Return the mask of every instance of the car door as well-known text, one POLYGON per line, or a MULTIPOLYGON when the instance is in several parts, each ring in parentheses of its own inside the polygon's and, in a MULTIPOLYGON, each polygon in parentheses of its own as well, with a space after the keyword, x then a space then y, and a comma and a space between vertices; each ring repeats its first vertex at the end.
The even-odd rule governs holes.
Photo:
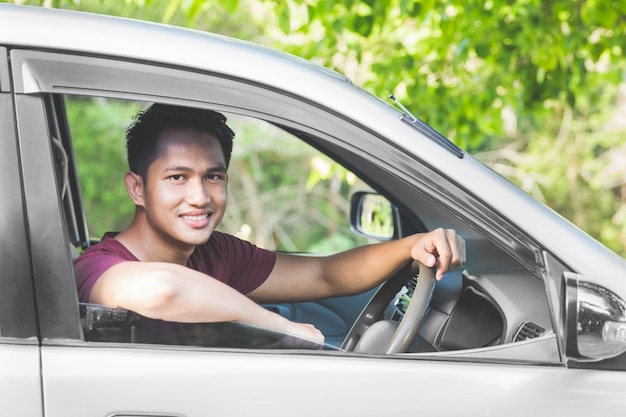
MULTIPOLYGON (((287 127, 372 181, 374 185, 388 184, 387 194, 402 202, 408 192, 421 197, 423 213, 450 212, 445 218, 464 232, 476 253, 480 252, 471 237, 477 237, 503 265, 491 266, 488 258, 475 268, 509 274, 512 284, 516 278, 536 280, 546 297, 544 284, 522 262, 526 260, 523 246, 518 254, 505 254, 473 229, 478 226, 434 198, 432 189, 416 187, 418 177, 432 185, 445 179, 425 180, 434 169, 414 159, 407 160, 405 152, 396 145, 332 110, 255 82, 213 73, 149 63, 57 52, 11 50, 12 75, 16 81, 15 102, 26 198, 40 326, 43 401, 47 416, 145 416, 338 415, 440 414, 461 415, 524 415, 550 409, 553 414, 569 415, 625 406, 621 394, 623 374, 567 369, 558 341, 559 321, 545 299, 540 300, 551 331, 536 341, 444 354, 424 354, 387 356, 337 351, 262 350, 85 340, 73 279, 71 256, 72 226, 68 220, 62 164, 57 163, 55 136, 70 140, 54 114, 56 98, 66 94, 198 105, 258 118, 287 127), (529 354, 525 353, 534 342, 542 347, 529 354), (600 402, 608 395, 611 401, 600 402)), ((393 129, 396 134, 409 140, 414 134, 413 127, 401 125, 393 129)), ((476 278, 477 286, 489 286, 488 273, 476 278)), ((507 298, 512 298, 517 287, 513 284, 507 298)))
POLYGON ((0 153, 0 230, 0 403, 0 415, 27 416, 43 416, 42 403, 39 346, 33 297, 32 274, 29 258, 30 253, 22 192, 21 177, 19 168, 21 164, 14 119, 14 103, 9 74, 7 50, 0 46, 0 138, 2 149, 0 153))

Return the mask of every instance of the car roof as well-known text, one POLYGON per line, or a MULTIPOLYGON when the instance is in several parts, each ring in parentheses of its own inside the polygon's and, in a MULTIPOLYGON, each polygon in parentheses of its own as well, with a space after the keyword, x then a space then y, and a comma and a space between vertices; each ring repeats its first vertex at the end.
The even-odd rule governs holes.
POLYGON ((183 61, 186 67, 228 74, 270 85, 285 85, 291 81, 283 76, 288 71, 299 88, 306 88, 306 78, 331 79, 347 84, 351 84, 349 79, 338 72, 304 59, 278 50, 242 40, 202 31, 156 23, 97 14, 41 7, 0 4, 0 43, 17 47, 68 51, 89 55, 109 55, 143 61, 155 61, 174 66, 183 61), (242 62, 255 62, 255 65, 241 65, 242 62))
MULTIPOLYGON (((162 24, 99 14, 32 6, 0 4, 0 44, 9 48, 32 49, 100 57, 112 57, 136 62, 155 63, 159 65, 221 75, 226 78, 243 80, 293 95, 295 91, 301 99, 321 105, 356 120, 374 130, 384 130, 389 124, 397 121, 401 113, 388 102, 378 99, 354 84, 344 75, 318 64, 285 52, 246 41, 212 33, 162 24), (377 113, 378 118, 363 118, 363 115, 377 113), (363 96, 368 96, 368 100, 363 100, 363 96)), ((442 146, 438 144, 432 147, 436 150, 442 146)))

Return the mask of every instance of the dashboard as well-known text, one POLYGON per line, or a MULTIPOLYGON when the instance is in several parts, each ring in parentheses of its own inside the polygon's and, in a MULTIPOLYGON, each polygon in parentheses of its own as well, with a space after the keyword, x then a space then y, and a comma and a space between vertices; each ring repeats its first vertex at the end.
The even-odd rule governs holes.
MULTIPOLYGON (((450 271, 436 286, 431 299, 430 306, 420 326, 418 336, 421 340, 413 344, 408 352, 415 353, 426 351, 449 351, 479 348, 523 341, 540 337, 552 330, 550 315, 544 286, 542 281, 533 275, 519 270, 504 271, 487 274, 472 274, 469 270, 450 271)), ((383 319, 397 321, 401 320, 410 302, 418 277, 413 277, 396 295, 384 312, 383 319)))

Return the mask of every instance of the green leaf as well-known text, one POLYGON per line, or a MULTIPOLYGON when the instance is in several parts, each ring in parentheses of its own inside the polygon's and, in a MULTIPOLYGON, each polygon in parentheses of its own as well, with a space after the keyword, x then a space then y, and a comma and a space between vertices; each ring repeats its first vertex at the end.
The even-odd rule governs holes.
POLYGON ((486 42, 480 42, 474 46, 474 49, 478 57, 485 59, 486 58, 490 55, 490 46, 491 45, 486 42))
POLYGON ((162 20, 164 23, 168 23, 172 18, 181 5, 181 0, 171 0, 168 4, 164 11, 162 20))
MULTIPOLYGON (((191 23, 193 22, 200 11, 202 7, 205 3, 205 0, 193 0, 190 6, 187 8, 186 13, 188 21, 191 23)), ((232 2, 236 3, 236 0, 232 2)))
MULTIPOLYGON (((239 5, 239 0, 219 0, 220 5, 222 6, 227 13, 231 14, 237 12, 239 5)), ((196 0, 193 2, 197 2, 202 4, 208 2, 205 0, 196 0)))
POLYGON ((284 34, 288 34, 291 33, 291 29, 290 18, 291 17, 289 8, 286 3, 280 3, 276 8, 277 17, 278 19, 278 23, 279 27, 284 34))
POLYGON ((364 16, 356 16, 353 23, 353 30, 361 35, 366 38, 370 36, 372 32, 374 19, 372 15, 368 15, 364 16))

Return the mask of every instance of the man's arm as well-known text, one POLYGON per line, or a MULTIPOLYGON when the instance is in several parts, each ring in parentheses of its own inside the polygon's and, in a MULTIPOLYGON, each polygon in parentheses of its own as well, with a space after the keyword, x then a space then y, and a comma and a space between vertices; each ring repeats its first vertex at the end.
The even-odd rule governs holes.
POLYGON ((223 283, 195 270, 171 263, 147 262, 123 262, 110 267, 96 282, 91 292, 89 302, 131 310, 148 317, 169 321, 184 322, 206 322, 239 321, 272 329, 322 343, 323 335, 311 325, 292 322, 261 307, 247 297, 223 283))
POLYGON ((374 287, 387 279, 413 259, 419 261, 427 266, 436 268, 437 279, 441 279, 447 270, 465 262, 465 242, 452 229, 438 229, 428 233, 414 235, 401 239, 383 243, 363 246, 341 253, 324 257, 307 257, 282 254, 278 254, 275 268, 266 281, 247 296, 258 302, 306 301, 329 297, 361 293, 374 287))

